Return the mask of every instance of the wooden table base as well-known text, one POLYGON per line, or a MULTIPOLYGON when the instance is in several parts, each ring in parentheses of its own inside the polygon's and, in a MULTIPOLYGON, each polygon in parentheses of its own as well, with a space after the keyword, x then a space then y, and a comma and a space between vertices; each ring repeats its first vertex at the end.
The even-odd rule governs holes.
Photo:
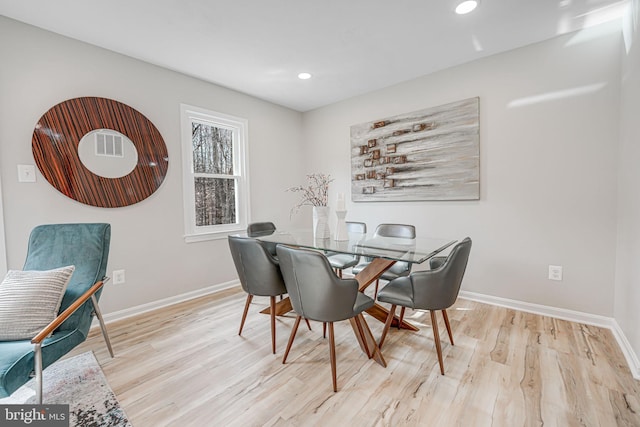
POLYGON ((362 350, 370 359, 372 358, 383 367, 387 367, 386 362, 379 348, 377 343, 370 330, 362 314, 360 314, 353 318, 349 319, 352 328, 362 350), (364 337, 364 342, 362 338, 362 337, 364 337))
MULTIPOLYGON (((359 291, 363 293, 366 288, 379 279, 382 274, 393 265, 396 261, 380 258, 376 258, 370 262, 368 266, 355 276, 355 277, 359 284, 359 291)), ((372 308, 366 310, 368 314, 385 324, 389 311, 388 309, 376 303, 372 308)), ((403 319, 401 326, 402 329, 406 329, 414 331, 418 331, 420 329, 407 322, 403 319)), ((391 326, 397 327, 399 320, 399 316, 395 315, 393 320, 391 326)))
MULTIPOLYGON (((293 310, 289 297, 286 297, 276 303, 276 315, 279 316, 285 315, 287 313, 293 310)), ((259 313, 266 314, 270 314, 270 307, 268 307, 264 309, 259 313)))
MULTIPOLYGON (((389 313, 388 309, 376 303, 374 306, 365 311, 370 315, 383 323, 385 323, 389 313)), ((403 319, 400 329, 405 329, 413 331, 420 331, 417 327, 403 319)), ((398 315, 394 315, 394 319, 392 321, 391 326, 397 328, 399 320, 400 320, 398 315)), ((266 313, 269 313, 268 308, 266 313)))

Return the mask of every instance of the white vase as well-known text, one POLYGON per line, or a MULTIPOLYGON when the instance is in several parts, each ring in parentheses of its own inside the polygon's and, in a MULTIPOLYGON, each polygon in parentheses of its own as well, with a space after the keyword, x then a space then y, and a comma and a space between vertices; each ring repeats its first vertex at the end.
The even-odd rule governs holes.
POLYGON ((314 239, 328 239, 330 236, 330 231, 328 222, 329 206, 313 206, 313 227, 314 239))
POLYGON ((348 231, 345 219, 347 212, 346 210, 336 210, 335 213, 337 218, 337 222, 334 240, 339 241, 348 241, 349 239, 348 231))

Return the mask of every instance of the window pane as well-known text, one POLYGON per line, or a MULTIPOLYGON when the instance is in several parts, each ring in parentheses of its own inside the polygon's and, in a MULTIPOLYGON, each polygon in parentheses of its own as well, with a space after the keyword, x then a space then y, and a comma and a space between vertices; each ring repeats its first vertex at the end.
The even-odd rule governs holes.
POLYGON ((199 173, 233 175, 233 131, 228 129, 221 128, 208 124, 193 122, 192 127, 193 160, 194 172, 199 173))
POLYGON ((227 224, 236 224, 235 190, 235 179, 200 178, 195 177, 195 204, 196 226, 205 226, 227 224))

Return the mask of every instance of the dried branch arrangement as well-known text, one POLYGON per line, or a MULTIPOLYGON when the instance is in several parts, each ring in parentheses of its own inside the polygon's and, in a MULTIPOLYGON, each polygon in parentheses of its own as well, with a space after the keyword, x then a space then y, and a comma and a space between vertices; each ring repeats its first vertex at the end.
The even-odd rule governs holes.
POLYGON ((291 209, 291 213, 297 212, 302 206, 327 206, 328 202, 328 190, 329 184, 333 181, 328 174, 315 173, 306 176, 306 185, 301 185, 288 188, 286 191, 302 193, 300 199, 296 205, 291 209))

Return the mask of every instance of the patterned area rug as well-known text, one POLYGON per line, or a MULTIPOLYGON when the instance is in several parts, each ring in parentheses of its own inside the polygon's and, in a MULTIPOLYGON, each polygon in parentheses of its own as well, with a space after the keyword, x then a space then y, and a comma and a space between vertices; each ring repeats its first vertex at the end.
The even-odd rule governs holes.
MULTIPOLYGON (((101 368, 92 352, 87 352, 77 356, 57 362, 45 369, 43 373, 43 389, 44 403, 55 404, 70 404, 70 426, 108 427, 106 426, 131 427, 127 417, 106 380, 101 368)), ((7 398, 0 399, 0 404, 35 404, 35 381, 31 380, 7 398)))

